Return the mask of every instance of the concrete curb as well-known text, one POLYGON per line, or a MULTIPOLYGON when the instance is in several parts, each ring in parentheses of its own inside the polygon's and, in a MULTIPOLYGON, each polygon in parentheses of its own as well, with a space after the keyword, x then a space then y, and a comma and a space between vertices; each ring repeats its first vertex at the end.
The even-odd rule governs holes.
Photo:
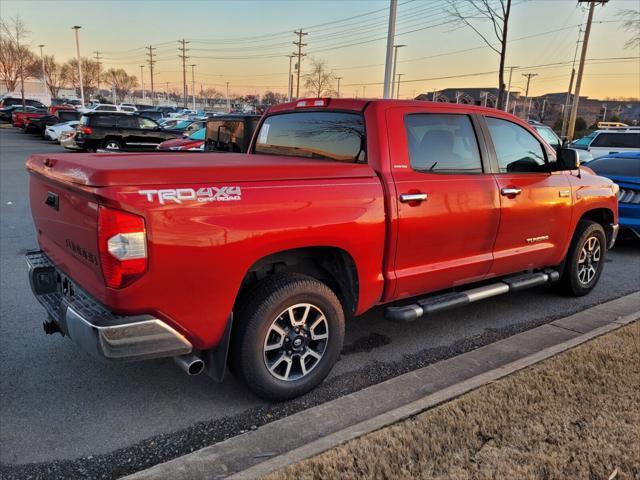
POLYGON ((209 479, 216 478, 255 479, 325 451, 353 439, 407 418, 560 353, 636 320, 640 319, 640 291, 552 322, 458 356, 408 373, 265 425, 255 430, 125 477, 130 480, 142 480, 162 478, 183 479, 209 479))

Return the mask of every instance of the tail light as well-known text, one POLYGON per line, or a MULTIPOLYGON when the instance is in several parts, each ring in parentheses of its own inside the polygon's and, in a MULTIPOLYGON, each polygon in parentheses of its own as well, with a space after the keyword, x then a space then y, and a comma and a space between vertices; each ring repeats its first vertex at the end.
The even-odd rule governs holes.
POLYGON ((98 233, 99 249, 103 275, 107 286, 114 288, 122 288, 132 283, 147 271, 147 252, 145 223, 142 217, 119 210, 100 206, 98 214, 98 233))
POLYGON ((93 133, 91 128, 89 127, 81 127, 80 130, 80 132, 86 135, 90 135, 93 133))

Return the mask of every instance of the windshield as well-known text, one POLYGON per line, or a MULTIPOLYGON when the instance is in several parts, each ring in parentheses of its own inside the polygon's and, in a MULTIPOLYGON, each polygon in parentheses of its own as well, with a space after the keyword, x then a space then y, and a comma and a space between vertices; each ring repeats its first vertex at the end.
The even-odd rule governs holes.
POLYGON ((596 135, 595 131, 589 135, 572 142, 573 145, 577 145, 588 146, 593 139, 596 135))
POLYGON ((194 140, 204 140, 205 138, 206 128, 203 128, 195 132, 189 136, 189 139, 194 140))
POLYGON ((301 111, 296 112, 273 115, 265 119, 258 134, 254 153, 292 156, 319 159, 325 159, 344 162, 365 162, 364 121, 362 115, 358 113, 352 113, 329 111, 301 111))
POLYGON ((186 129, 192 122, 188 120, 186 121, 181 121, 174 126, 173 128, 178 129, 186 129))

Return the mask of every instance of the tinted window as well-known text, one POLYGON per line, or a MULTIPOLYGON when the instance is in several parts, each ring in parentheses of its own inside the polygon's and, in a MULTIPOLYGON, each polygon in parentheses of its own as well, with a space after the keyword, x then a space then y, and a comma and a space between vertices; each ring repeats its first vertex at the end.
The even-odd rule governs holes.
POLYGON ((590 147, 638 148, 640 148, 640 133, 600 133, 592 143, 590 147))
POLYGON ((124 115, 118 117, 118 118, 117 124, 119 128, 138 129, 138 120, 136 117, 130 116, 124 116, 124 115))
POLYGON ((410 160, 412 168, 417 171, 441 173, 482 173, 482 166, 476 137, 471 121, 467 115, 412 114, 407 116, 405 120, 409 147, 410 160))
POLYGON ((546 171, 544 152, 542 146, 534 136, 524 128, 514 123, 496 118, 486 117, 486 121, 490 131, 491 136, 495 149, 500 172, 539 172, 546 171))
POLYGON ((236 152, 244 152, 246 140, 245 138, 244 123, 239 120, 234 121, 228 120, 214 120, 207 123, 206 132, 206 136, 207 150, 227 151, 236 152))
POLYGON ((152 120, 142 117, 138 117, 140 128, 145 129, 154 129, 158 127, 158 124, 152 120))
POLYGON ((118 110, 116 106, 99 106, 94 110, 99 111, 116 111, 118 110))
POLYGON ((586 166, 592 169, 596 173, 600 175, 614 175, 623 176, 640 177, 640 155, 636 158, 612 158, 602 157, 586 164, 586 166))
POLYGON ((57 112, 59 118, 64 121, 68 121, 79 118, 78 117, 78 112, 72 111, 64 111, 60 110, 57 112))
POLYGON ((265 119, 260 129, 255 148, 255 153, 274 154, 349 162, 361 162, 365 161, 364 124, 362 116, 356 113, 333 112, 327 111, 301 111, 293 113, 277 114, 265 119))
POLYGON ((95 115, 92 117, 91 124, 92 126, 101 127, 116 127, 116 121, 117 117, 113 115, 95 115))
POLYGON ((560 140, 550 127, 546 127, 536 126, 535 129, 546 142, 551 146, 555 148, 559 147, 561 143, 560 140))

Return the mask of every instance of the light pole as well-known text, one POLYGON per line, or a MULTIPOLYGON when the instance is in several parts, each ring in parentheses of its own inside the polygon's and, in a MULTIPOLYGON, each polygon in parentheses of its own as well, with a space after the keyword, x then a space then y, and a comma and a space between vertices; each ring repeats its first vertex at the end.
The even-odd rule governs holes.
POLYGON ((397 62, 398 48, 401 48, 407 45, 394 45, 393 48, 393 59, 392 76, 391 93, 390 98, 393 98, 393 94, 395 90, 396 67, 397 62))
POLYGON ((142 98, 142 100, 145 100, 145 91, 144 86, 143 69, 144 65, 140 65, 141 77, 140 75, 141 80, 142 98))
POLYGON ((340 98, 340 83, 343 77, 336 77, 337 83, 337 97, 340 98))
POLYGON ((75 31, 76 46, 77 54, 78 71, 80 88, 81 102, 83 108, 85 105, 85 101, 83 83, 83 78, 81 60, 80 54, 79 35, 79 29, 83 27, 77 25, 72 27, 75 31))
POLYGON ((396 99, 399 99, 400 90, 401 78, 404 74, 400 73, 398 73, 397 76, 397 90, 396 99))
POLYGON ((508 86, 507 91, 505 103, 505 112, 508 112, 508 108, 510 93, 511 87, 512 75, 514 68, 519 68, 516 66, 512 66, 508 68, 510 69, 508 86))
POLYGON ((192 84, 193 110, 196 110, 195 89, 195 83, 194 70, 195 66, 198 66, 195 64, 191 64, 192 76, 192 84))
POLYGON ((393 45, 395 37, 396 18, 397 6, 397 0, 390 0, 388 30, 386 50, 385 69, 384 79, 383 98, 386 99, 392 97, 393 91, 391 88, 391 84, 393 81, 392 69, 393 57, 393 45))
POLYGON ((47 87, 46 76, 44 59, 43 54, 43 50, 44 44, 38 45, 39 49, 40 48, 41 57, 42 69, 42 75, 43 83, 45 94, 46 96, 47 91, 47 87))

